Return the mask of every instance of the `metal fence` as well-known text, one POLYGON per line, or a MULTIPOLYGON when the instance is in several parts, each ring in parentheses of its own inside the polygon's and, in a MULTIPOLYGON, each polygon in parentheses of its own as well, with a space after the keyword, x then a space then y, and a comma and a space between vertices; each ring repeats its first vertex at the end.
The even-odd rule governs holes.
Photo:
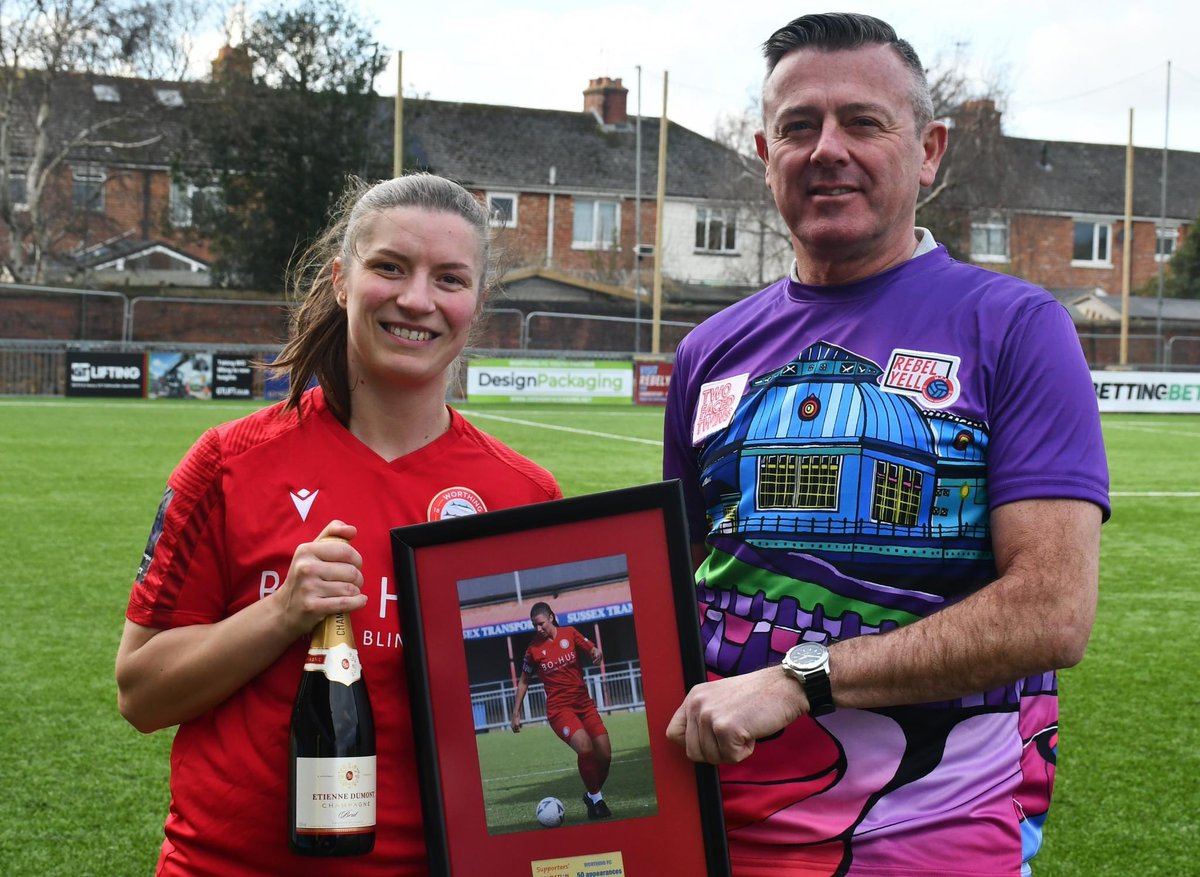
MULTIPOLYGON (((271 325, 270 331, 249 333, 250 338, 282 336, 284 303, 276 300, 203 299, 162 296, 129 296, 121 292, 6 284, 0 287, 0 395, 65 395, 67 353, 71 351, 154 352, 225 352, 262 360, 275 355, 279 345, 268 343, 229 343, 221 338, 247 338, 247 326, 271 325), (157 340, 155 326, 171 314, 190 331, 189 343, 157 340), (46 306, 40 315, 33 315, 31 303, 46 306), (223 313, 217 307, 237 306, 223 313)), ((651 319, 536 310, 528 312, 508 307, 491 309, 482 333, 468 356, 574 359, 633 359, 647 355, 654 323, 651 319)), ((1128 364, 1121 368, 1139 371, 1197 371, 1200 367, 1200 336, 1193 331, 1127 334, 1124 340, 1115 332, 1080 332, 1079 339, 1089 365, 1094 371, 1117 367, 1124 345, 1128 364)), ((677 320, 660 320, 661 349, 669 358, 680 338, 697 323, 677 320)))
MULTIPOLYGON (((631 661, 617 664, 609 664, 603 674, 595 666, 585 669, 585 681, 589 694, 601 713, 645 709, 640 662, 631 661)), ((515 691, 512 681, 505 680, 471 685, 471 701, 475 730, 480 731, 510 728, 515 691)), ((522 723, 527 724, 547 721, 544 685, 539 682, 530 686, 522 708, 522 723)))

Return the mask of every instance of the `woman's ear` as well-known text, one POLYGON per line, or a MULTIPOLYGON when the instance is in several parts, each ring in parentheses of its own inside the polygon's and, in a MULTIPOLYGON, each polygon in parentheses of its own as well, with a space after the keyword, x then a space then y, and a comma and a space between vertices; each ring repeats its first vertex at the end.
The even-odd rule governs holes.
POLYGON ((336 303, 344 310, 347 306, 347 301, 341 257, 334 258, 331 264, 331 281, 335 296, 336 303))

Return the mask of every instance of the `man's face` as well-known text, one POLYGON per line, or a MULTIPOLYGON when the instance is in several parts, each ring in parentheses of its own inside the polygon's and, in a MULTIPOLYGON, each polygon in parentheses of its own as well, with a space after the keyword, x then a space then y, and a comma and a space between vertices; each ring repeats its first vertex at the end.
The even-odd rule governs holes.
POLYGON ((916 202, 919 186, 932 183, 945 147, 945 126, 935 122, 917 132, 911 98, 910 72, 889 46, 875 45, 843 51, 798 50, 782 58, 764 86, 764 131, 755 136, 758 151, 766 166, 766 178, 780 212, 793 236, 802 279, 806 262, 835 269, 820 282, 844 282, 871 274, 911 257, 916 202))

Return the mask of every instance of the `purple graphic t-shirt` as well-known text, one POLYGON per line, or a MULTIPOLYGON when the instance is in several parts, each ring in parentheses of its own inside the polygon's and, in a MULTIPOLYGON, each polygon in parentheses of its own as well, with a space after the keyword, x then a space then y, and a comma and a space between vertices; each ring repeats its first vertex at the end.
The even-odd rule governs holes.
MULTIPOLYGON (((874 277, 843 286, 813 287, 785 279, 719 313, 693 331, 678 349, 667 408, 664 475, 683 481, 693 541, 706 541, 709 555, 697 574, 705 658, 713 679, 777 664, 798 640, 831 642, 903 626, 962 598, 995 579, 988 511, 998 505, 1037 497, 1091 501, 1108 513, 1107 470, 1093 385, 1068 313, 1047 293, 1020 280, 956 262, 941 247, 874 277)), ((803 716, 740 764, 721 768, 731 855, 745 873, 914 875, 921 874, 1018 874, 1038 847, 1050 797, 1057 740, 1056 681, 1051 673, 952 702, 870 711, 841 709, 819 719, 803 716)))

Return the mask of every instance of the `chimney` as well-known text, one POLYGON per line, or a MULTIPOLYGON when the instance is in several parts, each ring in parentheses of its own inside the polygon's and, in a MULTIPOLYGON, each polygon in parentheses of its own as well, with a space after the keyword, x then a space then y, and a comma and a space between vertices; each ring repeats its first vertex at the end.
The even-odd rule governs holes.
POLYGON ((1001 132, 1001 126, 1000 122, 1001 114, 996 108, 995 101, 988 98, 965 100, 959 107, 956 116, 956 124, 966 127, 974 127, 982 133, 999 136, 1001 132))
POLYGON ((234 76, 244 79, 249 79, 251 75, 252 65, 248 51, 244 45, 233 47, 226 45, 219 49, 217 56, 212 62, 211 67, 212 81, 218 82, 227 77, 234 76))
POLYGON ((626 106, 628 89, 624 88, 620 78, 601 77, 590 80, 589 86, 584 92, 584 111, 591 111, 606 126, 625 125, 628 121, 626 106))

